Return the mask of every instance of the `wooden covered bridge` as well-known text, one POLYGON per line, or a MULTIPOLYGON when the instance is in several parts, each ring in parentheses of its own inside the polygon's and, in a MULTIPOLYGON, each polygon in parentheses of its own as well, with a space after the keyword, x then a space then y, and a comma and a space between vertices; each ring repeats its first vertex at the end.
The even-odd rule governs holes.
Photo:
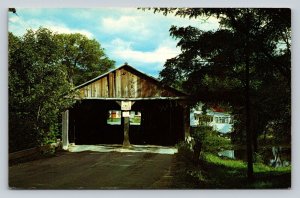
POLYGON ((189 107, 187 101, 187 95, 173 88, 161 84, 158 80, 139 71, 127 64, 99 76, 77 87, 79 91, 80 95, 79 99, 73 107, 63 113, 63 145, 64 149, 68 148, 69 143, 89 145, 94 144, 123 144, 124 147, 133 144, 166 145, 174 145, 189 135, 189 107))

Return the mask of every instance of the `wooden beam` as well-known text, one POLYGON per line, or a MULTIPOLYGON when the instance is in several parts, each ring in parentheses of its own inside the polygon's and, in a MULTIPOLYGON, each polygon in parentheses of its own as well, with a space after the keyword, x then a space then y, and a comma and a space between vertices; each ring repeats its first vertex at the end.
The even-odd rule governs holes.
MULTIPOLYGON (((121 107, 122 101, 114 101, 121 107)), ((130 99, 131 103, 131 106, 133 106, 135 102, 136 101, 131 101, 130 99)), ((121 109, 121 110, 122 110, 123 109, 121 109)))
POLYGON ((185 100, 188 98, 184 97, 150 97, 146 98, 148 97, 136 98, 127 98, 129 97, 124 98, 120 98, 106 97, 87 97, 83 98, 76 98, 78 99, 99 100, 108 100, 125 101, 129 101, 146 100, 185 100))
POLYGON ((68 138, 69 126, 69 110, 66 110, 66 111, 62 113, 62 137, 63 149, 66 150, 68 149, 69 142, 68 138))
MULTIPOLYGON (((124 132, 123 147, 130 147, 129 134, 130 118, 131 117, 123 117, 123 115, 122 116, 123 126, 124 132)), ((121 113, 123 114, 123 112, 121 113)))

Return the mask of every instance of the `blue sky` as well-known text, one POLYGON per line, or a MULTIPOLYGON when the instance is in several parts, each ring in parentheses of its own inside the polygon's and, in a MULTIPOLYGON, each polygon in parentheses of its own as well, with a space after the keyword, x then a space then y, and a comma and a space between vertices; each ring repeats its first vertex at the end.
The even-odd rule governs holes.
POLYGON ((120 66, 126 62, 132 66, 147 74, 157 77, 162 69, 164 64, 167 59, 174 57, 180 53, 180 49, 176 47, 177 41, 169 35, 169 29, 171 25, 182 26, 187 26, 189 25, 198 27, 203 30, 210 30, 217 29, 219 25, 217 19, 212 17, 208 18, 189 19, 172 16, 173 15, 165 16, 159 13, 154 14, 152 11, 144 11, 133 8, 120 8, 66 9, 43 9, 37 8, 33 9, 17 8, 18 17, 14 13, 9 13, 8 24, 9 22, 9 31, 19 36, 23 35, 27 29, 32 29, 36 30, 40 27, 45 27, 50 29, 54 32, 61 33, 81 33, 92 39, 96 39, 104 49, 108 57, 116 61, 116 67, 120 66))

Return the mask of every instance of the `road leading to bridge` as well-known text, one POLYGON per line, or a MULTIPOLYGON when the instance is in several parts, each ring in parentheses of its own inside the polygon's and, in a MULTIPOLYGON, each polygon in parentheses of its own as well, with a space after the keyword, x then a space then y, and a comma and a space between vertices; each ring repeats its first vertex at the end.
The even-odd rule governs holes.
POLYGON ((171 169, 174 162, 174 155, 167 154, 147 153, 143 153, 139 152, 133 153, 109 152, 105 153, 99 152, 85 151, 76 153, 66 152, 59 153, 58 156, 19 164, 9 167, 9 185, 11 188, 26 189, 30 188, 35 189, 150 189, 161 189, 172 188, 172 183, 173 177, 171 169))

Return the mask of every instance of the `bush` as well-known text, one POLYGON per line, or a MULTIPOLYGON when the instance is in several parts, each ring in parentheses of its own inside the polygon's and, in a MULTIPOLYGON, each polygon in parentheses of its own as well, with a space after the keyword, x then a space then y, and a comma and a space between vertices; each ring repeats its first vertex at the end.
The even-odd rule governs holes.
POLYGON ((258 163, 262 163, 263 165, 264 161, 263 156, 259 153, 258 152, 254 152, 253 155, 253 162, 258 163))
POLYGON ((52 143, 56 143, 59 136, 60 138, 61 134, 61 124, 59 123, 55 123, 50 126, 50 128, 49 132, 45 134, 41 143, 43 145, 51 144, 52 143))
POLYGON ((194 141, 193 149, 194 157, 194 162, 195 160, 198 164, 198 161, 201 155, 201 152, 216 152, 220 150, 221 148, 225 149, 229 149, 232 147, 230 139, 225 137, 220 136, 218 132, 214 131, 211 126, 199 126, 197 127, 192 129, 191 134, 192 137, 194 141))
POLYGON ((177 144, 178 154, 179 155, 177 155, 181 162, 182 161, 187 162, 191 162, 193 159, 193 150, 191 149, 191 145, 187 142, 181 142, 177 144))
POLYGON ((199 126, 199 127, 193 129, 191 136, 195 139, 195 144, 200 144, 200 145, 202 149, 203 150, 207 152, 213 152, 218 151, 221 149, 219 148, 227 149, 231 148, 231 141, 229 138, 220 136, 219 133, 213 130, 212 127, 206 126, 199 126))

